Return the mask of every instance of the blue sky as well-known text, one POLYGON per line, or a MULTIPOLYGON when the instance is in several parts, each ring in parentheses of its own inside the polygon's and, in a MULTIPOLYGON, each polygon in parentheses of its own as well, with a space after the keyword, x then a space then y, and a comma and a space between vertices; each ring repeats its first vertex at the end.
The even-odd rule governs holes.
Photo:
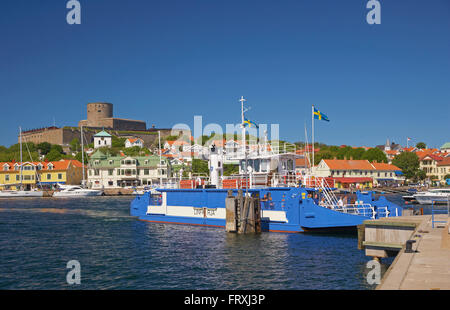
POLYGON ((252 109, 246 116, 258 123, 280 123, 280 137, 292 142, 304 139, 304 123, 310 128, 312 103, 332 121, 316 123, 316 141, 337 145, 343 144, 373 146, 389 140, 406 145, 406 137, 412 137, 411 143, 422 141, 437 147, 450 140, 450 2, 446 0, 381 1, 381 25, 369 25, 366 21, 366 0, 320 1, 188 0, 81 0, 82 25, 67 25, 66 20, 66 0, 3 0, 0 7, 0 63, 1 145, 9 145, 17 141, 18 126, 28 129, 53 125, 54 118, 57 126, 76 126, 79 120, 86 118, 86 103, 101 101, 114 103, 114 116, 147 121, 147 125, 166 128, 178 123, 185 123, 193 127, 193 115, 203 115, 203 123, 238 123, 240 116, 239 98, 243 95, 252 109))

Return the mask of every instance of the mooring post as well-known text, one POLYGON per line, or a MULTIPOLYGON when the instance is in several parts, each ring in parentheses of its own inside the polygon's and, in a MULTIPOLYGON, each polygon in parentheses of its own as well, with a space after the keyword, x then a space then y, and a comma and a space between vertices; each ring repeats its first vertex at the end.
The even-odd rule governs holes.
POLYGON ((227 196, 225 200, 226 210, 226 231, 229 232, 236 232, 237 230, 237 200, 233 195, 233 194, 232 190, 229 190, 227 196))

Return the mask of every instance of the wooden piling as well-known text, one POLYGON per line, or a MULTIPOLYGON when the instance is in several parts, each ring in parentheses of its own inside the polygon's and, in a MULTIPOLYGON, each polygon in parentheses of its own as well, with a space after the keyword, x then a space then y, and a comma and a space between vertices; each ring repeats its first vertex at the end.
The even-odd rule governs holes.
POLYGON ((237 232, 238 227, 237 224, 237 200, 233 195, 231 190, 229 190, 227 195, 225 204, 226 206, 226 231, 229 232, 237 232))
POLYGON ((239 189, 237 197, 232 196, 232 191, 228 191, 228 195, 226 198, 226 232, 236 232, 241 234, 250 233, 261 233, 261 216, 260 201, 258 193, 257 193, 252 196, 244 196, 243 191, 239 189))

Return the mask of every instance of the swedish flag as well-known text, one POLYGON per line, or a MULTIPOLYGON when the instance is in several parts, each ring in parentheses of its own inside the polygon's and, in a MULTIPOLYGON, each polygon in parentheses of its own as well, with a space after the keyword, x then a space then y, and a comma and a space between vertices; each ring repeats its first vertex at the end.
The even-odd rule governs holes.
POLYGON ((315 108, 314 109, 313 115, 314 113, 314 119, 317 119, 327 121, 329 122, 330 121, 326 115, 320 112, 320 111, 315 108))
POLYGON ((259 128, 258 124, 255 124, 257 123, 251 121, 247 119, 245 119, 244 122, 244 126, 248 125, 250 128, 252 124, 256 126, 256 128, 259 128))

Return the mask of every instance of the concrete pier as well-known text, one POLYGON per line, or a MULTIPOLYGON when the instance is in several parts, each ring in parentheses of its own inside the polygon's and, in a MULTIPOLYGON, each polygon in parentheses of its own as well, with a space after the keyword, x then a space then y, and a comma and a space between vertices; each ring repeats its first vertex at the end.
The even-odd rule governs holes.
POLYGON ((359 228, 359 248, 365 249, 366 255, 378 258, 382 257, 397 256, 385 274, 377 289, 382 290, 429 290, 450 289, 450 220, 447 214, 436 215, 434 219, 444 223, 435 223, 433 228, 431 215, 409 216, 367 221, 359 228))

